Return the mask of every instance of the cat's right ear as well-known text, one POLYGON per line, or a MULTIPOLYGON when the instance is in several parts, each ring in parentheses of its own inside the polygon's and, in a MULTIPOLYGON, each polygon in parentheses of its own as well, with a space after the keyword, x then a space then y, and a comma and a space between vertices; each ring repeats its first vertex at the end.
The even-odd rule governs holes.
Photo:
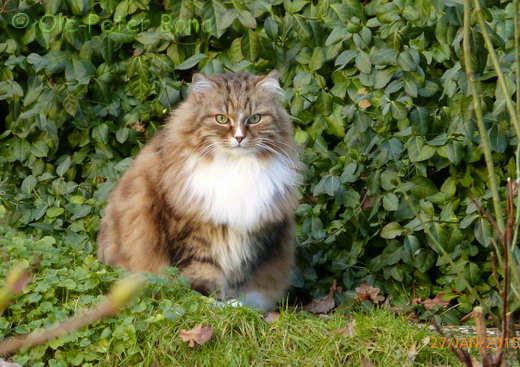
POLYGON ((214 87, 214 85, 207 77, 200 73, 195 73, 192 78, 191 92, 198 93, 203 93, 214 87))

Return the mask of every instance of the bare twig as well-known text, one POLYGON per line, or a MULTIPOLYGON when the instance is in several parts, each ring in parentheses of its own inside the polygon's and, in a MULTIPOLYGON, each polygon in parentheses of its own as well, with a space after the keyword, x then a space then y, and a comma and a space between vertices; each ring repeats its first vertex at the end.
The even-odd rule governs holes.
POLYGON ((0 9, 0 14, 2 14, 6 12, 6 9, 7 7, 11 1, 12 0, 6 0, 0 9))
POLYGON ((484 153, 490 186, 492 193, 496 221, 499 233, 502 233, 504 229, 503 217, 500 203, 500 199, 497 179, 495 174, 488 134, 484 124, 483 116, 472 64, 471 60, 470 37, 470 0, 464 0, 464 22, 463 29, 464 33, 463 42, 463 48, 466 73, 473 98, 474 111, 484 153))
POLYGON ((50 340, 68 333, 94 322, 102 318, 113 316, 133 298, 140 290, 144 282, 144 278, 138 274, 134 274, 116 283, 111 289, 107 299, 97 306, 86 311, 85 313, 77 315, 55 326, 45 330, 33 332, 29 334, 13 337, 1 342, 0 343, 0 355, 12 355, 22 348, 42 344, 50 340))
POLYGON ((487 345, 488 345, 486 337, 486 326, 482 307, 475 307, 473 310, 473 316, 475 320, 477 335, 478 344, 480 353, 482 360, 483 366, 489 366, 491 360, 490 356, 487 352, 487 345))

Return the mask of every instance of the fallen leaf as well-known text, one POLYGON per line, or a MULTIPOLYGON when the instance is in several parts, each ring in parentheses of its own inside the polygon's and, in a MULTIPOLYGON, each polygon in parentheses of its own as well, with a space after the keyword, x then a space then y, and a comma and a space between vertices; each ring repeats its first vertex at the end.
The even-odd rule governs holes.
POLYGON ((439 306, 443 308, 447 308, 446 307, 449 303, 449 301, 445 301, 443 298, 445 293, 439 292, 436 296, 435 298, 426 300, 421 302, 425 307, 425 308, 429 310, 433 308, 435 306, 439 306))
POLYGON ((195 343, 201 345, 211 339, 213 332, 211 325, 203 326, 201 323, 194 328, 190 330, 186 330, 182 329, 179 331, 179 335, 184 342, 189 342, 188 346, 192 349, 195 345, 195 343))
POLYGON ((472 367, 480 367, 482 366, 481 362, 474 358, 471 358, 472 367))
POLYGON ((356 320, 353 320, 353 321, 349 323, 344 327, 329 331, 330 336, 331 335, 340 334, 350 337, 354 336, 356 323, 356 320))
POLYGON ((272 323, 278 320, 280 316, 281 315, 277 312, 268 312, 268 313, 264 315, 263 320, 268 323, 272 323))
POLYGON ((368 359, 363 356, 361 358, 361 367, 375 367, 375 365, 368 359))
POLYGON ((413 363, 417 354, 416 344, 414 343, 411 348, 407 351, 407 358, 409 363, 413 363))
MULTIPOLYGON (((359 100, 358 104, 360 107, 365 109, 373 105, 371 103, 369 100, 365 99, 360 101, 359 100)), ((358 96, 359 95, 368 96, 368 93, 365 88, 362 88, 357 91, 358 96)))
POLYGON ((145 125, 141 123, 138 121, 131 125, 130 128, 141 133, 144 133, 145 131, 145 125))
POLYGON ((329 292, 326 296, 316 300, 316 299, 313 300, 308 304, 303 307, 304 310, 314 314, 328 313, 327 312, 334 308, 335 304, 334 298, 333 296, 336 291, 336 281, 334 280, 329 291, 329 292))
POLYGON ((355 288, 357 295, 356 299, 361 302, 365 300, 368 300, 374 304, 378 304, 384 301, 385 297, 379 294, 380 289, 370 286, 367 281, 362 281, 359 287, 355 288))

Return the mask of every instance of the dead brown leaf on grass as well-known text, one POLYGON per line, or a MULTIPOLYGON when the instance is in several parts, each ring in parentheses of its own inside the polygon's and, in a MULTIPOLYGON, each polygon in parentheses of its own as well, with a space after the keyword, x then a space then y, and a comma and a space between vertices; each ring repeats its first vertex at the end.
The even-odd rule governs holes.
POLYGON ((326 296, 319 299, 314 299, 308 304, 303 307, 303 310, 307 311, 314 314, 319 314, 326 313, 333 309, 335 305, 334 297, 333 296, 337 289, 336 285, 336 281, 334 280, 330 288, 329 292, 326 296))
POLYGON ((201 345, 211 339, 213 332, 211 325, 203 326, 201 323, 194 328, 190 330, 186 330, 182 329, 179 331, 179 335, 184 342, 189 342, 188 346, 192 349, 195 345, 195 343, 201 345))
POLYGON ((425 308, 429 310, 433 308, 435 306, 439 306, 443 308, 445 308, 448 306, 449 302, 444 300, 444 293, 440 292, 436 295, 436 297, 435 298, 426 300, 421 302, 425 307, 425 308))
POLYGON ((416 358, 417 352, 416 343, 414 343, 411 348, 407 351, 407 359, 409 363, 413 363, 415 360, 415 356, 416 358))
POLYGON ((356 320, 353 320, 353 321, 349 323, 344 327, 329 331, 328 333, 331 335, 340 334, 344 335, 348 337, 352 337, 353 336, 355 332, 356 320))
POLYGON ((357 294, 356 299, 361 302, 365 300, 368 300, 374 304, 378 304, 384 301, 385 297, 379 294, 380 289, 370 286, 367 281, 362 281, 359 287, 355 288, 357 294))
POLYGON ((363 356, 361 358, 361 367, 375 367, 375 365, 368 359, 363 356))
POLYGON ((268 312, 263 316, 263 320, 267 323, 272 323, 278 320, 280 316, 281 315, 277 312, 268 312))

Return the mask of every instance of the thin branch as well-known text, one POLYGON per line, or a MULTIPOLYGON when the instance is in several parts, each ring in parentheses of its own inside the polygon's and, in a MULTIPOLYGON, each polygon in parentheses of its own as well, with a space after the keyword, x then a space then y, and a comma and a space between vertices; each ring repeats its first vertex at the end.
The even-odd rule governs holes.
MULTIPOLYGON (((481 143, 484 151, 484 155, 488 172, 488 177, 490 181, 490 186, 492 193, 496 220, 499 233, 504 232, 504 225, 502 212, 500 202, 499 190, 495 173, 487 131, 485 128, 484 123, 475 77, 471 60, 470 37, 470 13, 471 9, 470 4, 470 0, 464 0, 464 24, 463 28, 464 32, 463 43, 463 49, 466 73, 469 85, 473 98, 474 111, 481 139, 481 143)), ((516 135, 520 137, 520 133, 516 135)))
POLYGON ((477 17, 485 43, 487 49, 495 70, 497 74, 498 79, 506 104, 511 119, 518 139, 520 139, 520 123, 519 118, 515 112, 512 100, 503 74, 499 63, 498 58, 487 30, 485 21, 479 0, 474 0, 475 8, 477 17))

